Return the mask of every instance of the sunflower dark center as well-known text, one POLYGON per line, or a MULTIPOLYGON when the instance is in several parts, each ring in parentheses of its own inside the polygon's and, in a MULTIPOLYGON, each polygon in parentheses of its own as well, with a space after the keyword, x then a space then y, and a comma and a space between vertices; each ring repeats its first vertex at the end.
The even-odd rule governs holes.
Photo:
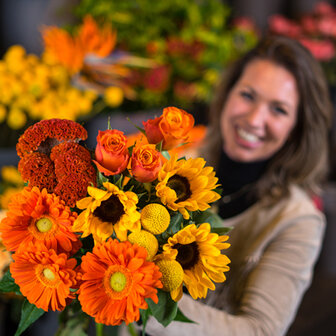
POLYGON ((174 248, 178 250, 178 253, 176 259, 181 265, 184 270, 187 270, 193 268, 197 263, 199 259, 199 253, 198 246, 196 242, 194 242, 190 244, 179 244, 179 243, 174 245, 174 248))
POLYGON ((124 213, 124 208, 118 197, 116 195, 112 195, 109 199, 106 200, 101 202, 101 205, 94 210, 93 215, 97 217, 102 221, 105 222, 109 222, 113 224, 116 224, 124 213))
POLYGON ((190 184, 187 178, 176 174, 174 175, 168 179, 167 186, 172 189, 176 192, 177 198, 176 203, 184 201, 190 198, 191 194, 190 184))

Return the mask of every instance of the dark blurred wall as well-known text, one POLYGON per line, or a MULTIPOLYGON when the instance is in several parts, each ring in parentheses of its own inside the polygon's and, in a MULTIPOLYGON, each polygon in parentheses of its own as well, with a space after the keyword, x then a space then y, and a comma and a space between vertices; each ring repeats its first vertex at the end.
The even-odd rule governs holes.
POLYGON ((42 42, 39 29, 43 25, 62 25, 73 22, 75 19, 72 13, 73 8, 80 0, 0 0, 0 55, 1 57, 10 45, 19 44, 25 47, 27 52, 39 54, 42 50, 42 42))

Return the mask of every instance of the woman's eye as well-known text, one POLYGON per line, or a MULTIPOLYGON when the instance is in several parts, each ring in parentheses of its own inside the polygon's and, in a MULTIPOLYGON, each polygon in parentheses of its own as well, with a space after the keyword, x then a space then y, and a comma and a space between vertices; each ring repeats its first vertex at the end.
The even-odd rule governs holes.
POLYGON ((241 91, 240 94, 242 97, 248 100, 253 100, 254 98, 254 96, 250 93, 246 91, 241 91))
POLYGON ((285 109, 279 106, 274 106, 273 108, 276 113, 280 114, 287 115, 288 113, 285 109))

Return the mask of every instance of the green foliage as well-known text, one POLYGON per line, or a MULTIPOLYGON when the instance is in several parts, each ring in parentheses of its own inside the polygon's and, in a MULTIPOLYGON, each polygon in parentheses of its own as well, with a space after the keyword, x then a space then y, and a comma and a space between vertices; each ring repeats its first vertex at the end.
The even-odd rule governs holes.
POLYGON ((257 39, 255 32, 247 29, 238 29, 230 24, 230 16, 231 12, 229 6, 218 0, 168 0, 164 1, 136 0, 111 1, 107 0, 82 0, 76 8, 75 13, 81 18, 88 14, 101 21, 109 21, 117 31, 118 36, 117 47, 129 51, 134 55, 149 58, 155 61, 161 68, 155 73, 147 70, 143 77, 150 78, 149 83, 144 80, 137 89, 139 102, 145 107, 156 107, 168 104, 177 105, 186 108, 196 102, 209 102, 212 96, 213 88, 218 79, 219 72, 240 55, 249 49, 256 43, 257 39))
POLYGON ((14 336, 18 336, 22 334, 27 328, 43 315, 46 312, 43 310, 38 308, 34 305, 29 303, 28 300, 25 300, 22 305, 21 317, 18 328, 14 336))
POLYGON ((156 305, 151 299, 147 299, 148 306, 149 306, 153 316, 157 319, 157 321, 163 325, 165 327, 172 321, 173 321, 177 314, 177 302, 173 301, 170 296, 170 293, 160 290, 158 290, 158 297, 159 301, 156 305))
POLYGON ((17 294, 20 294, 20 290, 18 285, 14 282, 14 280, 11 275, 10 271, 8 270, 1 279, 0 282, 0 291, 5 292, 13 292, 17 294))

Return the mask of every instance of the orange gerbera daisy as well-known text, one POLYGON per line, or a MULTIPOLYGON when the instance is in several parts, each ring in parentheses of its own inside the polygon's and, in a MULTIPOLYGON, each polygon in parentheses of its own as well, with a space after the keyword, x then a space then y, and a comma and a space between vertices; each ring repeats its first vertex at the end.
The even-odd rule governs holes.
POLYGON ((23 250, 16 252, 13 256, 14 261, 10 266, 10 271, 17 285, 19 285, 21 293, 27 298, 29 302, 46 311, 51 310, 63 310, 66 305, 66 300, 74 298, 69 288, 74 288, 76 284, 76 273, 74 269, 77 263, 75 259, 68 259, 65 253, 58 255, 54 250, 50 250, 44 245, 39 243, 35 246, 31 241, 23 250))
POLYGON ((162 287, 161 279, 161 274, 158 267, 152 262, 146 261, 147 253, 146 249, 136 244, 134 245, 127 241, 123 242, 119 242, 116 240, 109 239, 106 243, 98 245, 93 248, 93 253, 87 253, 82 259, 81 269, 82 273, 82 281, 79 291, 79 300, 81 303, 83 311, 95 318, 96 322, 108 325, 119 325, 124 321, 128 324, 138 320, 140 318, 139 309, 147 309, 148 306, 145 299, 150 298, 156 303, 158 302, 157 289, 162 287))
POLYGON ((53 249, 59 253, 64 252, 70 254, 74 253, 80 248, 81 244, 79 240, 79 236, 72 232, 72 225, 77 217, 77 213, 73 212, 54 194, 48 194, 46 189, 40 190, 36 187, 25 187, 21 192, 14 195, 9 205, 9 210, 6 216, 0 223, 0 231, 2 234, 3 243, 8 251, 17 251, 21 245, 25 248, 26 244, 31 241, 34 242, 39 241, 44 243, 48 249, 53 249))

